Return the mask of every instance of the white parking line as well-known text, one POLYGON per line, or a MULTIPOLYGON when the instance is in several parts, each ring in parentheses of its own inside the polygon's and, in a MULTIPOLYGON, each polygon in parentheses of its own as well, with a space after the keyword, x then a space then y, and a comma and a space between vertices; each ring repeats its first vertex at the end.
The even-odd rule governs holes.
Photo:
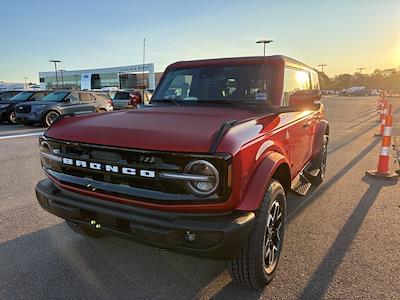
POLYGON ((43 131, 41 132, 32 133, 22 134, 12 135, 0 136, 0 140, 3 139, 9 139, 23 137, 34 136, 38 136, 43 134, 45 132, 43 131))

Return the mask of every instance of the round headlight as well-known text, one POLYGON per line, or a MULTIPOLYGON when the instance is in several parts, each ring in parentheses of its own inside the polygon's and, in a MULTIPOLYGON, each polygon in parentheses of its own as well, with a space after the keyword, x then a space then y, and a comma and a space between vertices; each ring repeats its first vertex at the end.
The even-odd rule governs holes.
POLYGON ((202 175, 204 178, 204 180, 192 180, 186 181, 186 185, 189 190, 194 194, 200 196, 208 196, 215 192, 218 187, 220 178, 219 177, 219 172, 210 162, 202 160, 191 161, 185 168, 185 173, 195 175, 202 175))
POLYGON ((46 141, 42 141, 40 144, 40 150, 41 152, 50 154, 52 153, 52 149, 48 142, 46 141))

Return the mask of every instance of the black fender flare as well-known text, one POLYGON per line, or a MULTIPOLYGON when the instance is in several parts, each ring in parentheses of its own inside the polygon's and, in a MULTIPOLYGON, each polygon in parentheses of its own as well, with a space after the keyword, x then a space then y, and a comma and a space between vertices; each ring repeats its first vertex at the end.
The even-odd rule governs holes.
POLYGON ((329 122, 326 120, 321 120, 318 124, 316 129, 315 130, 313 142, 313 146, 312 150, 313 156, 314 158, 322 149, 324 139, 324 135, 329 135, 329 122))
POLYGON ((241 202, 237 209, 247 211, 254 211, 258 209, 263 199, 265 193, 274 174, 280 166, 287 165, 284 167, 288 169, 289 182, 291 182, 291 178, 290 164, 287 158, 282 154, 278 152, 272 151, 268 151, 265 156, 263 160, 254 172, 251 180, 247 186, 244 194, 241 198, 241 202))

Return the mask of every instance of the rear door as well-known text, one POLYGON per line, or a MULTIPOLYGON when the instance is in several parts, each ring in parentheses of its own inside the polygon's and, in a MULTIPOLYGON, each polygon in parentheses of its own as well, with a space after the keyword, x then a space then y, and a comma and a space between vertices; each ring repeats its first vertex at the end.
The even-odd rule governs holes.
POLYGON ((96 100, 92 94, 88 92, 82 92, 84 93, 79 93, 80 100, 79 105, 79 112, 82 113, 86 113, 95 112, 97 108, 98 105, 96 100))

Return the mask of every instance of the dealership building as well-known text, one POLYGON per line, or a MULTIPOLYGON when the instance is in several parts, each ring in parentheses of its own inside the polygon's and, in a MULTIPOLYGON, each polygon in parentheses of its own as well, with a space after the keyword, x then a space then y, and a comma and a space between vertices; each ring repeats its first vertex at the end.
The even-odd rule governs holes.
POLYGON ((83 89, 81 90, 100 89, 106 87, 117 87, 121 89, 140 89, 144 88, 149 89, 154 89, 160 78, 163 73, 154 73, 154 63, 147 64, 133 65, 127 66, 80 70, 59 70, 51 72, 39 72, 40 87, 44 90, 49 90, 62 88, 73 89, 83 89))

